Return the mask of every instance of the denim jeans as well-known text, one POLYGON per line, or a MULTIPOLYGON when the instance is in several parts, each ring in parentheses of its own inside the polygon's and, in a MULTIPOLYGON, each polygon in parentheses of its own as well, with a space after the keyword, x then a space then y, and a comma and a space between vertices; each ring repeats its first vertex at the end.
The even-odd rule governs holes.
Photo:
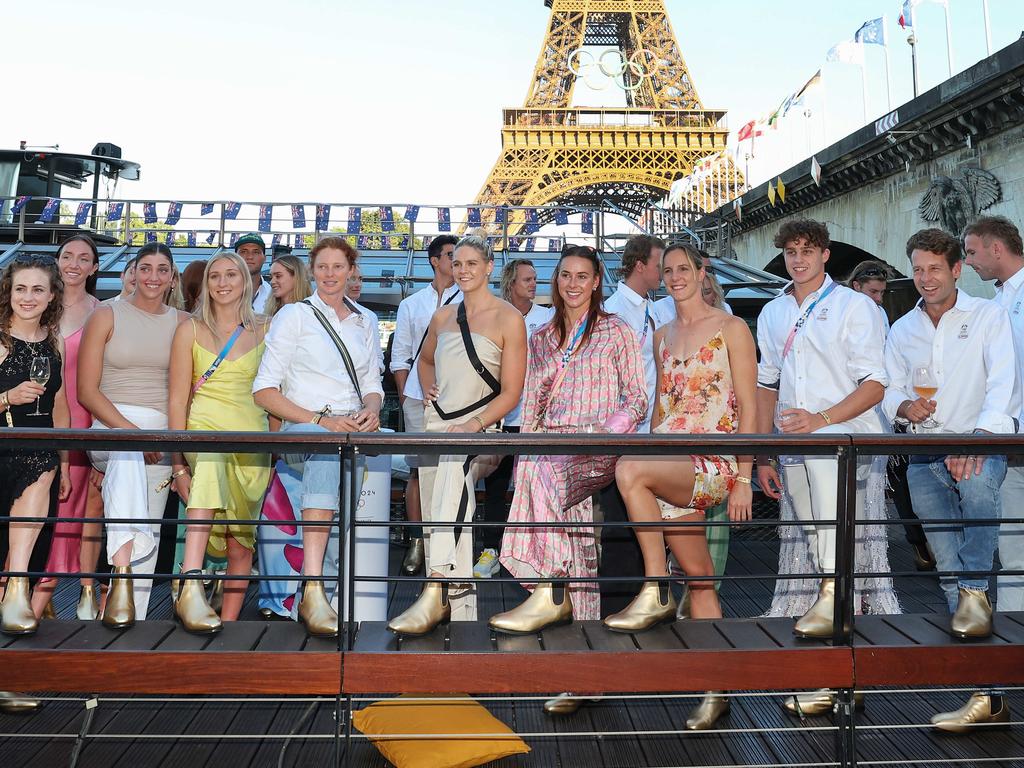
MULTIPOLYGON (((991 571, 1000 528, 995 525, 961 525, 963 521, 986 518, 1000 518, 1002 509, 1000 491, 1007 469, 1006 456, 986 456, 981 475, 955 482, 946 467, 944 457, 931 457, 929 462, 911 463, 907 475, 914 508, 922 518, 949 520, 950 524, 923 523, 924 530, 936 559, 938 571, 991 571)), ((989 576, 967 577, 946 576, 939 579, 951 612, 955 611, 958 601, 958 586, 987 591, 989 576)))

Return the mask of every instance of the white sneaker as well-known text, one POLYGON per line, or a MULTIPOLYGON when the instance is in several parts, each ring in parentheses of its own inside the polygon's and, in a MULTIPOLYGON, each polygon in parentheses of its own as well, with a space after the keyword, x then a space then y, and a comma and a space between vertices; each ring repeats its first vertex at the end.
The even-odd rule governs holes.
POLYGON ((473 568, 473 575, 478 578, 489 578, 497 574, 500 569, 500 564, 497 551, 491 548, 486 548, 482 552, 473 568))

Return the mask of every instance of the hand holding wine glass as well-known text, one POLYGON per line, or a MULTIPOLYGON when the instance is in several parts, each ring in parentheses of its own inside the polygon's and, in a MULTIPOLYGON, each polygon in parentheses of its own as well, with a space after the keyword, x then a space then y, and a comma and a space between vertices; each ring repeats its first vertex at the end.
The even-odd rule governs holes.
MULTIPOLYGON (((934 412, 937 406, 933 398, 938 389, 938 382, 929 364, 915 367, 912 372, 912 386, 914 391, 923 402, 921 404, 930 412, 925 418, 916 422, 919 426, 930 429, 936 428, 941 425, 929 415, 934 412)), ((912 417, 910 421, 916 421, 912 417)))
POLYGON ((774 426, 781 432, 785 432, 785 426, 792 415, 787 413, 795 408, 793 404, 788 402, 779 400, 776 405, 774 416, 774 426))
MULTIPOLYGON (((38 385, 45 387, 50 377, 50 361, 48 357, 33 357, 30 367, 29 377, 32 382, 38 385)), ((30 414, 36 416, 49 415, 40 411, 40 395, 36 396, 36 409, 30 414)))

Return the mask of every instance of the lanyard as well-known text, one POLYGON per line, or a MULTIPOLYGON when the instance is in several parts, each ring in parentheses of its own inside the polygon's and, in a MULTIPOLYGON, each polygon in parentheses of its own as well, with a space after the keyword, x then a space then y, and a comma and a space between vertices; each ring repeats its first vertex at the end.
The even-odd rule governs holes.
POLYGON ((560 368, 564 368, 568 363, 583 334, 585 328, 588 315, 584 315, 578 323, 574 334, 567 347, 562 355, 560 368))
POLYGON ((650 312, 650 301, 645 298, 645 314, 643 322, 643 328, 640 334, 640 346, 643 347, 650 327, 652 323, 650 312))
POLYGON ((803 326, 817 305, 828 296, 838 283, 833 282, 813 301, 799 318, 791 330, 785 343, 782 356, 784 361, 788 355, 799 331, 803 326))
POLYGON ((245 328, 240 324, 228 340, 208 370, 197 379, 192 391, 194 396, 199 390, 212 376, 229 353, 234 344, 245 328))

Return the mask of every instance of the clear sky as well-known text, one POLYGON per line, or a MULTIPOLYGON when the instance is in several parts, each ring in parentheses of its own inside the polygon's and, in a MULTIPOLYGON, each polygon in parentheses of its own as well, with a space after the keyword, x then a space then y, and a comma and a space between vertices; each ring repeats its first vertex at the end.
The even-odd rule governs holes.
MULTIPOLYGON (((98 140, 123 146, 125 157, 142 163, 142 182, 121 184, 119 195, 134 198, 383 203, 460 204, 473 200, 499 152, 502 108, 522 105, 548 19, 542 0, 309 0, 271 1, 183 0, 173 3, 52 1, 44 5, 0 0, 5 32, 0 52, 7 90, 0 128, 0 147, 14 148, 22 138, 34 145, 59 144, 64 151, 89 151, 98 140)), ((865 20, 887 15, 894 105, 910 98, 910 51, 897 24, 900 0, 734 0, 712 4, 702 0, 665 0, 684 55, 705 106, 729 109, 732 128, 768 113, 820 68, 831 45, 849 38, 865 20)), ((766 177, 811 150, 842 137, 863 122, 861 76, 854 65, 828 64, 824 74, 824 101, 808 101, 809 117, 795 112, 757 148, 752 175, 766 177)), ((923 91, 947 77, 943 6, 928 1, 915 9, 923 91)), ((981 0, 950 0, 956 71, 985 56, 981 0)), ((994 50, 1018 38, 1024 25, 1023 0, 989 0, 994 50)), ((882 49, 872 45, 866 72, 870 119, 887 112, 882 49)), ((607 94, 577 89, 578 104, 600 106, 607 94)))

